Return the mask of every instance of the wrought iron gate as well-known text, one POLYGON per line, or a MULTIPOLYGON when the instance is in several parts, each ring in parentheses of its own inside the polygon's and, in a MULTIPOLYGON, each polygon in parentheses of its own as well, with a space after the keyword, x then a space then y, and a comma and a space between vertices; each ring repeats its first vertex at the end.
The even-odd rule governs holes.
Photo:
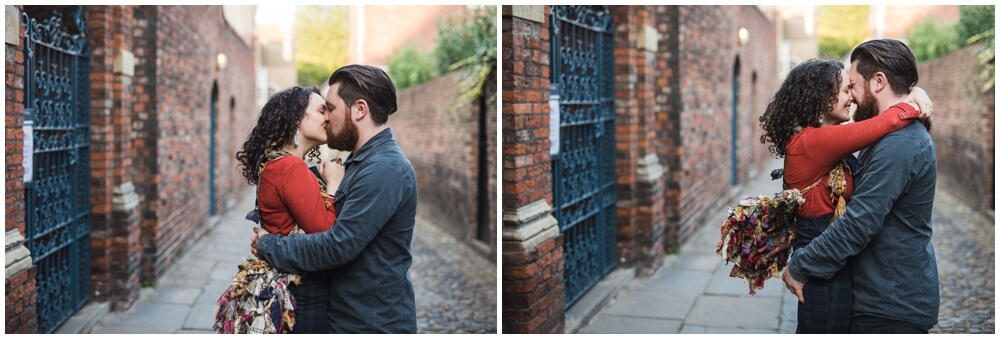
POLYGON ((564 237, 564 250, 566 294, 566 307, 570 306, 613 268, 616 262, 615 243, 615 165, 613 59, 613 23, 608 6, 552 6, 550 23, 551 41, 551 81, 554 89, 553 98, 558 95, 558 106, 553 109, 553 117, 559 120, 557 154, 553 154, 554 198, 554 213, 564 237))
POLYGON ((53 11, 50 17, 43 19, 32 18, 26 11, 20 19, 26 27, 24 52, 25 58, 25 150, 26 243, 37 269, 36 281, 38 329, 39 333, 51 333, 90 299, 90 276, 89 125, 89 83, 88 78, 89 50, 84 33, 86 29, 81 6, 77 7, 74 23, 77 34, 70 34, 59 11, 53 11))

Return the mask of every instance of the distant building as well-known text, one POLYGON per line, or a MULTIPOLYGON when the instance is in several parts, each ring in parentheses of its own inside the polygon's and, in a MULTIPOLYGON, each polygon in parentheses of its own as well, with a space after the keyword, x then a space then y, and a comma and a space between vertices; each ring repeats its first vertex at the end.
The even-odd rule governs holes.
POLYGON ((365 64, 385 68, 387 64, 386 60, 408 43, 413 43, 420 50, 429 50, 437 45, 437 22, 446 18, 450 15, 458 15, 466 11, 466 6, 378 6, 356 5, 350 7, 350 32, 348 64, 365 64))
POLYGON ((126 310, 135 303, 143 286, 151 286, 228 210, 249 186, 236 170, 235 153, 254 120, 254 95, 253 6, 5 6, 6 30, 6 163, 6 333, 52 333, 86 304, 97 304, 113 311, 126 310))
POLYGON ((262 25, 256 27, 256 33, 254 46, 255 60, 255 68, 257 72, 257 107, 262 107, 270 96, 283 89, 294 86, 298 83, 293 36, 294 32, 290 30, 283 30, 277 25, 262 25))
POLYGON ((779 79, 783 79, 796 65, 809 59, 818 57, 818 44, 816 32, 817 5, 802 5, 800 6, 775 6, 779 18, 775 23, 778 42, 778 57, 779 79))
POLYGON ((884 38, 906 40, 906 33, 918 24, 929 18, 939 25, 943 25, 953 23, 959 19, 959 5, 912 6, 890 5, 870 5, 869 10, 869 30, 868 39, 880 39, 884 38))

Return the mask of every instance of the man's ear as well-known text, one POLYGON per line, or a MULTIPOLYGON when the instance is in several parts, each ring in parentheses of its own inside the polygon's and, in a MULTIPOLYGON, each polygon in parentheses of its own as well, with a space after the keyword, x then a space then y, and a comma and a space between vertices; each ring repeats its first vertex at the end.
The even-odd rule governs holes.
POLYGON ((873 92, 878 93, 883 90, 888 88, 888 82, 886 77, 883 72, 876 72, 872 77, 871 81, 874 82, 871 86, 873 92))
POLYGON ((369 114, 369 108, 366 101, 364 99, 360 99, 356 101, 355 106, 357 107, 357 111, 354 115, 354 119, 357 121, 363 120, 365 116, 369 114))

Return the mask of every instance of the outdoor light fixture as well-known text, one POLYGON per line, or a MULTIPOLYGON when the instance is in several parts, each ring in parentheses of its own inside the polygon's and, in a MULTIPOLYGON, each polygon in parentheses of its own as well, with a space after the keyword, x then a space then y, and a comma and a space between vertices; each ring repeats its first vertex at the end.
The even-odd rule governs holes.
POLYGON ((220 70, 224 70, 227 65, 228 59, 227 61, 227 56, 223 53, 218 53, 216 58, 217 64, 217 69, 220 70))
POLYGON ((741 27, 738 32, 738 40, 741 45, 745 45, 748 42, 749 38, 749 31, 745 28, 741 27))

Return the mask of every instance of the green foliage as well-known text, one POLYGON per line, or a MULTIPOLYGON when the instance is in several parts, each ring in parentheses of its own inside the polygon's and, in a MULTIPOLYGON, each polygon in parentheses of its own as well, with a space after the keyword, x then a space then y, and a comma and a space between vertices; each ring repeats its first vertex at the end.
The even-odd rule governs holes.
POLYGON ((412 43, 408 43, 402 50, 398 51, 387 59, 388 69, 388 73, 391 78, 398 89, 402 89, 416 85, 430 80, 439 75, 439 68, 433 51, 424 52, 417 49, 412 43))
POLYGON ((298 74, 298 84, 306 86, 320 86, 324 85, 333 71, 346 64, 348 59, 349 20, 349 14, 346 6, 329 7, 325 6, 306 6, 296 14, 295 39, 295 61, 298 74))
POLYGON ((490 79, 495 79, 497 66, 496 35, 496 6, 483 6, 458 16, 449 16, 437 23, 438 30, 437 47, 431 52, 421 52, 411 45, 406 46, 389 58, 389 72, 400 89, 427 81, 438 75, 458 69, 467 69, 463 78, 463 89, 462 100, 472 100, 482 94, 482 89, 490 79))
POLYGON ((860 6, 822 6, 818 9, 817 28, 817 36, 820 57, 826 58, 839 59, 843 57, 866 38, 868 33, 868 18, 869 6, 862 5, 860 6))
POLYGON ((975 5, 973 6, 960 6, 960 18, 956 28, 957 37, 962 45, 967 44, 969 39, 981 33, 994 29, 995 21, 995 6, 985 5, 975 5))
POLYGON ((995 83, 995 27, 991 27, 986 31, 971 37, 968 41, 971 43, 983 42, 978 48, 976 55, 980 63, 984 67, 979 76, 984 80, 984 84, 981 88, 981 92, 987 92, 993 88, 995 83))
MULTIPOLYGON (((439 35, 440 44, 438 50, 439 62, 442 66, 447 65, 449 71, 461 68, 467 68, 463 81, 464 88, 461 100, 468 102, 482 95, 485 86, 488 81, 495 79, 497 66, 496 11, 496 6, 485 6, 479 8, 459 26, 442 31, 448 34, 439 35), (460 58, 452 63, 451 58, 460 58)), ((495 100, 495 96, 488 99, 495 100)))
POLYGON ((984 93, 994 88, 995 82, 995 6, 962 6, 960 9, 960 18, 957 28, 957 34, 962 44, 970 44, 981 43, 977 48, 976 54, 983 69, 980 74, 980 78, 984 80, 984 85, 980 88, 984 93))
POLYGON ((928 17, 907 32, 906 36, 909 46, 918 62, 922 62, 928 60, 947 54, 959 48, 960 44, 956 30, 956 25, 938 25, 932 18, 928 17))

